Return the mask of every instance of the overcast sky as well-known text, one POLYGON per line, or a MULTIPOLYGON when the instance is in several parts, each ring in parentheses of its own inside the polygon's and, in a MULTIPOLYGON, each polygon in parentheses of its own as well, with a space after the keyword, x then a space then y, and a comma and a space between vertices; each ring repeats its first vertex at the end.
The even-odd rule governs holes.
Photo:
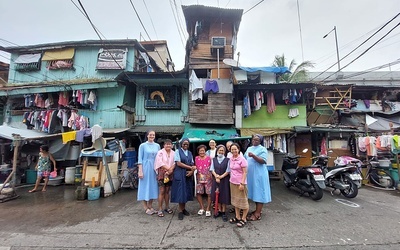
MULTIPOLYGON (((376 31, 400 12, 400 0, 238 0, 98 0, 80 0, 94 24, 106 39, 128 39, 148 40, 147 32, 152 40, 166 40, 177 70, 182 69, 184 65, 184 42, 187 38, 186 29, 181 6, 199 4, 224 8, 243 9, 245 13, 242 18, 238 35, 238 46, 236 52, 240 52, 239 62, 244 66, 271 66, 275 55, 285 54, 286 58, 300 63, 304 60, 309 60, 315 63, 315 68, 311 71, 323 71, 337 62, 334 31, 323 40, 323 36, 336 27, 340 59, 363 42, 376 31), (131 3, 132 1, 145 27, 146 32, 142 27, 131 3)), ((29 45, 56 42, 99 39, 88 21, 73 3, 79 6, 78 0, 0 0, 0 46, 29 45)), ((342 71, 362 71, 396 61, 400 59, 400 27, 398 27, 357 60, 342 71)), ((363 46, 339 63, 344 67, 375 43, 400 22, 400 15, 363 46)), ((400 63, 382 70, 400 70, 400 63)), ((0 54, 0 61, 7 61, 5 54, 0 54)), ((330 71, 338 70, 336 64, 330 71)))

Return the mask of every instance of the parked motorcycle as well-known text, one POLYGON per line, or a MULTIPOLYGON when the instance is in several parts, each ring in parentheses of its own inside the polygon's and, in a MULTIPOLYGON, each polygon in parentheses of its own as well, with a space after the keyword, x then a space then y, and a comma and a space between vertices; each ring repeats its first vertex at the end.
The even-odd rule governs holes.
POLYGON ((355 198, 358 194, 358 190, 361 186, 361 182, 362 178, 357 169, 358 166, 356 165, 360 160, 353 158, 351 158, 355 160, 345 160, 340 157, 335 160, 335 167, 328 168, 328 161, 330 157, 326 155, 321 155, 313 158, 317 159, 316 160, 313 165, 316 165, 321 167, 323 174, 325 178, 325 182, 326 186, 333 188, 331 194, 333 194, 336 190, 340 190, 342 195, 348 198, 355 198))
POLYGON ((314 200, 320 200, 323 196, 323 190, 326 186, 325 185, 325 179, 323 175, 322 170, 319 166, 298 167, 299 159, 303 156, 295 155, 287 155, 283 158, 282 169, 283 179, 284 185, 288 188, 292 187, 292 186, 297 188, 301 191, 301 195, 308 193, 310 197, 314 200))

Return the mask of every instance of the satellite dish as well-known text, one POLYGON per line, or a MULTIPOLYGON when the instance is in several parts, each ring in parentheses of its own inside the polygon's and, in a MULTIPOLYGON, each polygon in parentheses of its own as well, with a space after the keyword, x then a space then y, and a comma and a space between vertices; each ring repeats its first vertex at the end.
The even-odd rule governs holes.
POLYGON ((223 58, 223 63, 225 63, 225 64, 233 67, 237 67, 241 66, 238 61, 237 61, 233 59, 225 58, 224 60, 223 58))

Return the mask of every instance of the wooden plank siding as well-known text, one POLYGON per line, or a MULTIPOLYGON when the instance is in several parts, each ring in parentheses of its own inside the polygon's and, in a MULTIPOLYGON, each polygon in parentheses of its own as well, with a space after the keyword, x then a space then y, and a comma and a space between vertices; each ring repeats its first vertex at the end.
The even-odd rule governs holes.
MULTIPOLYGON (((210 41, 206 41, 208 42, 199 42, 195 49, 194 47, 191 51, 189 59, 190 68, 195 69, 204 69, 217 68, 218 66, 217 58, 216 54, 214 55, 211 54, 211 45, 210 41)), ((219 67, 222 68, 231 68, 231 66, 225 64, 221 61, 225 58, 233 58, 232 52, 232 48, 230 45, 226 45, 224 51, 225 51, 224 55, 220 56, 220 60, 219 67)))
POLYGON ((189 123, 212 124, 227 124, 231 125, 234 124, 233 113, 233 101, 232 94, 224 93, 218 93, 214 94, 208 94, 208 104, 196 104, 195 101, 189 101, 189 123))

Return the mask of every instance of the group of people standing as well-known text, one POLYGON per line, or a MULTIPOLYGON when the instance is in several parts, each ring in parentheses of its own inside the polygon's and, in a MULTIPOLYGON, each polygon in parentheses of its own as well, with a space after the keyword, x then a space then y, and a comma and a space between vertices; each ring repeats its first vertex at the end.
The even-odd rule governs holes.
POLYGON ((144 210, 147 215, 156 214, 160 217, 164 217, 164 213, 171 214, 170 202, 178 204, 178 219, 181 220, 190 214, 186 209, 186 203, 196 196, 199 206, 198 215, 212 216, 211 211, 212 203, 214 207, 214 218, 221 217, 223 221, 228 222, 227 207, 232 204, 235 216, 229 219, 230 223, 235 224, 239 227, 244 227, 248 221, 255 221, 261 219, 263 205, 271 201, 271 195, 267 165, 267 150, 263 145, 263 136, 255 134, 252 138, 252 144, 243 155, 239 145, 230 141, 223 145, 217 145, 213 139, 209 141, 210 150, 203 144, 197 147, 195 158, 189 148, 190 141, 186 138, 181 139, 179 148, 174 152, 171 140, 165 139, 162 150, 159 144, 155 142, 155 131, 148 131, 147 136, 147 141, 141 144, 138 151, 139 183, 137 201, 143 201, 144 210), (255 211, 249 213, 249 199, 255 202, 255 211), (153 209, 153 202, 158 198, 158 210, 153 209), (203 200, 204 196, 208 197, 206 205, 203 200))

